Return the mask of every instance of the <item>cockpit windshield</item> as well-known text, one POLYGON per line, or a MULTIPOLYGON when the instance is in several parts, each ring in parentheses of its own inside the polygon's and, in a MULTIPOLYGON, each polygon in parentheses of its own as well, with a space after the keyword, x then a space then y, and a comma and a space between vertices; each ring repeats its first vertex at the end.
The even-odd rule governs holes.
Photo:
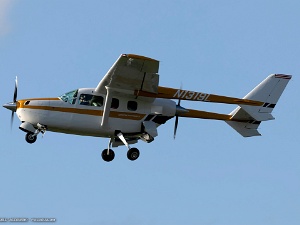
POLYGON ((75 91, 71 91, 64 94, 58 97, 62 100, 62 101, 67 102, 71 104, 75 104, 77 98, 78 90, 73 90, 75 91))

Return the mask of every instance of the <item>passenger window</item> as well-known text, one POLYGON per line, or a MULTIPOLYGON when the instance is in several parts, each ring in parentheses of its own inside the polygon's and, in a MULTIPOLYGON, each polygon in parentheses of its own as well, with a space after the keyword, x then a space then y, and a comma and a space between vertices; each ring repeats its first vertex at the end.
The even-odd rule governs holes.
POLYGON ((93 96, 91 100, 91 105, 94 106, 100 107, 103 106, 103 97, 101 96, 93 96))
POLYGON ((117 109, 119 106, 119 100, 115 98, 112 98, 111 107, 113 109, 117 109))
POLYGON ((131 111, 136 111, 137 109, 137 102, 135 101, 128 101, 127 105, 127 109, 131 111))
POLYGON ((90 102, 91 104, 92 95, 85 94, 81 94, 79 100, 79 104, 82 105, 91 105, 90 102))
POLYGON ((94 106, 99 107, 103 106, 103 97, 101 96, 96 96, 88 94, 81 94, 79 100, 79 104, 81 105, 94 106))

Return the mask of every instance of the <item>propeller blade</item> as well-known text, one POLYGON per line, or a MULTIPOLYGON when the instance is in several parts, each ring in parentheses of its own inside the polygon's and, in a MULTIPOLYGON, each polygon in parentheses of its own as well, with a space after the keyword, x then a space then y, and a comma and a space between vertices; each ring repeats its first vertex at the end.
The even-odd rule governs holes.
POLYGON ((13 102, 11 103, 7 103, 9 104, 4 105, 4 107, 9 109, 12 110, 11 118, 10 127, 11 125, 11 130, 12 130, 14 119, 14 113, 16 110, 17 95, 18 83, 17 77, 16 76, 15 83, 15 87, 14 91, 13 102))
POLYGON ((13 100, 14 104, 17 100, 17 93, 18 85, 17 76, 15 82, 15 87, 13 100))
MULTIPOLYGON (((179 118, 177 114, 176 115, 175 119, 174 134, 174 141, 176 137, 177 128, 178 126, 178 122, 179 118)), ((181 99, 178 99, 178 102, 176 106, 176 109, 180 107, 181 99)), ((180 89, 181 91, 182 88, 182 84, 181 82, 180 89)))
POLYGON ((175 120, 174 133, 174 141, 176 137, 176 135, 178 124, 178 116, 176 116, 175 120))
POLYGON ((12 128, 14 120, 14 112, 12 112, 11 117, 11 125, 10 123, 11 127, 11 131, 12 129, 12 128))

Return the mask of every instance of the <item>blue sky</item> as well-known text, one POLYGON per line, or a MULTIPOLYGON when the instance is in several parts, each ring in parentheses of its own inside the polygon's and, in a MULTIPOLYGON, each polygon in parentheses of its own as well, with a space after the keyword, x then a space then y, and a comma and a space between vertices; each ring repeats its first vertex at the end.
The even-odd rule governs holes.
MULTIPOLYGON (((1 108, 0 195, 0 217, 53 217, 57 219, 56 224, 102 224, 115 225, 154 224, 257 225, 300 224, 300 198, 299 107, 298 100, 299 92, 300 24, 300 1, 200 1, 161 1, 33 0, 0 0, 0 50, 1 100, 2 104, 12 101, 15 75, 19 80, 18 98, 43 97, 55 97, 79 87, 95 87, 121 53, 140 54, 160 60, 160 86, 180 87, 181 83, 185 89, 238 97, 242 97, 271 73, 282 73, 294 75, 273 113, 277 120, 263 123, 260 128, 263 137, 243 138, 224 122, 180 118, 176 141, 173 140, 174 119, 159 128, 159 135, 152 144, 140 143, 136 145, 142 153, 138 161, 130 162, 126 157, 126 147, 115 148, 116 158, 112 163, 105 163, 101 158, 101 152, 107 145, 108 140, 99 138, 75 136, 48 132, 34 144, 30 145, 25 142, 23 132, 18 129, 20 123, 16 117, 10 132, 10 112, 1 108)), ((204 103, 183 102, 181 106, 224 113, 232 112, 234 106, 204 103)))

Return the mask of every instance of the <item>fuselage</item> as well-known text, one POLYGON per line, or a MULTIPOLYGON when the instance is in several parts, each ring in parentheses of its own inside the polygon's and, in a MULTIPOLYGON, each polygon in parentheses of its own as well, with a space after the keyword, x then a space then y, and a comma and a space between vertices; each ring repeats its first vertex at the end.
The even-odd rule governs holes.
POLYGON ((113 97, 110 109, 109 118, 108 122, 106 126, 101 126, 101 124, 106 96, 94 92, 94 88, 82 88, 67 93, 57 98, 37 98, 18 100, 16 112, 20 121, 31 123, 34 127, 38 123, 45 125, 48 131, 90 136, 105 137, 111 137, 117 129, 125 133, 141 133, 143 128, 142 125, 144 121, 153 121, 158 126, 164 123, 169 119, 175 116, 176 110, 176 104, 173 100, 163 99, 145 100, 145 98, 136 98, 125 96, 117 95, 113 97))

